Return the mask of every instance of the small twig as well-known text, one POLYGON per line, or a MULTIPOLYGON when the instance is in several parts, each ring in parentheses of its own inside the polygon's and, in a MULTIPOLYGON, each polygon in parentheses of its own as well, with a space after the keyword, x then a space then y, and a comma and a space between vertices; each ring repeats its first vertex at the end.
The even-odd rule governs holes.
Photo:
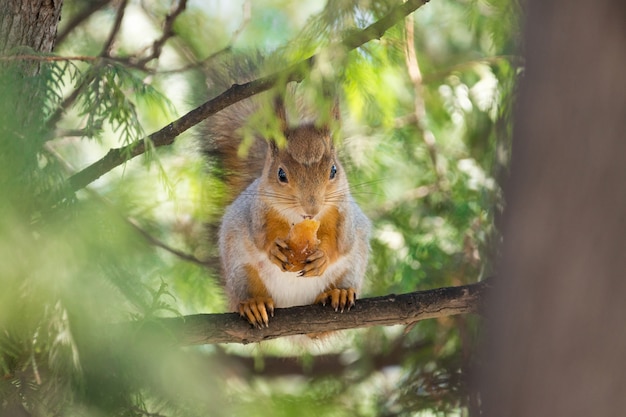
POLYGON ((246 0, 242 6, 242 22, 233 33, 231 37, 230 44, 232 45, 240 35, 243 31, 249 22, 251 18, 251 0, 246 0))
MULTIPOLYGON (((110 208, 118 214, 120 218, 130 226, 149 242, 155 246, 165 250, 177 257, 183 260, 205 267, 209 267, 214 266, 212 262, 208 261, 203 261, 192 255, 174 248, 153 236, 142 227, 137 220, 132 217, 128 217, 118 210, 113 203, 89 187, 85 187, 84 191, 92 198, 99 201, 110 208)), ((46 144, 43 148, 45 152, 54 158, 62 167, 66 172, 73 172, 75 171, 69 162, 58 153, 50 144, 46 144)))
POLYGON ((197 61, 181 67, 172 69, 155 71, 154 74, 158 73, 160 75, 166 75, 180 73, 192 70, 210 65, 212 61, 218 58, 222 55, 231 51, 232 49, 231 43, 229 45, 211 54, 205 58, 199 61, 197 61))
MULTIPOLYGON (((147 150, 146 141, 151 141, 151 149, 172 144, 177 136, 219 111, 237 102, 274 87, 279 82, 301 81, 314 62, 318 55, 314 55, 309 58, 299 62, 282 71, 252 81, 244 84, 236 84, 215 98, 210 100, 149 136, 124 147, 111 149, 104 157, 72 176, 68 180, 68 188, 74 191, 82 188, 114 168, 135 157, 142 154, 147 150)), ((386 16, 359 32, 347 36, 341 43, 348 50, 357 48, 370 40, 379 38, 400 19, 411 13, 427 2, 423 0, 409 0, 391 10, 386 16)))
POLYGON ((121 25, 125 12, 126 7, 128 3, 128 0, 121 0, 117 12, 115 21, 108 38, 103 47, 101 54, 101 56, 106 57, 111 56, 111 49, 113 45, 115 39, 121 27, 121 25))
POLYGON ((73 19, 68 22, 66 26, 62 32, 58 33, 56 40, 57 45, 63 42, 69 33, 73 30, 80 25, 92 15, 101 9, 113 0, 101 0, 89 2, 88 6, 74 17, 73 19))
POLYGON ((75 56, 67 57, 47 55, 35 55, 24 54, 18 55, 0 56, 0 61, 26 60, 45 61, 51 62, 60 61, 79 61, 92 62, 102 58, 98 57, 92 56, 75 56))
MULTIPOLYGON (((49 118, 46 124, 47 124, 48 128, 52 130, 62 118, 64 113, 75 103, 78 98, 84 87, 88 85, 93 81, 95 77, 95 72, 90 77, 86 77, 82 79, 80 83, 62 102, 54 112, 49 118)), ((53 139, 52 134, 46 139, 49 140, 53 139)))
POLYGON ((438 153, 436 143, 436 139, 433 133, 426 125, 426 108, 424 98, 423 78, 420 70, 414 43, 414 22, 413 15, 406 16, 406 40, 405 59, 408 73, 414 88, 414 104, 415 124, 420 132, 429 154, 437 180, 436 183, 439 189, 445 190, 445 178, 443 170, 438 161, 438 153))
POLYGON ((205 267, 213 266, 213 263, 209 261, 203 261, 192 255, 174 248, 168 245, 162 241, 156 238, 142 227, 137 221, 137 220, 131 217, 127 217, 123 216, 124 220, 132 227, 149 242, 155 246, 163 249, 181 259, 205 267))
POLYGON ((213 53, 201 60, 179 68, 168 70, 157 71, 160 74, 170 74, 183 72, 208 65, 215 59, 219 57, 219 56, 232 50, 232 46, 248 24, 251 18, 251 0, 246 0, 242 6, 242 10, 243 16, 242 21, 238 28, 233 33, 227 46, 213 53))
POLYGON ((144 67, 149 62, 154 59, 158 59, 160 56, 164 45, 168 39, 174 36, 173 25, 176 19, 186 8, 187 0, 179 0, 178 5, 172 8, 171 12, 166 17, 163 24, 163 31, 162 35, 159 39, 155 40, 152 46, 152 52, 147 56, 137 61, 137 65, 140 67, 144 67))

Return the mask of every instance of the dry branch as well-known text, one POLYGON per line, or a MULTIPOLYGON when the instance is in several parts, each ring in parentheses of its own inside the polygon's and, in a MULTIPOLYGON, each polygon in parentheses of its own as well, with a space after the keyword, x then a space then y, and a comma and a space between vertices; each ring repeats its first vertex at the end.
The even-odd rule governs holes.
POLYGON ((277 309, 268 328, 259 329, 253 328, 236 313, 190 315, 177 318, 164 318, 143 326, 141 331, 154 332, 165 332, 174 336, 177 342, 182 345, 191 345, 225 343, 253 343, 288 336, 385 325, 409 324, 425 319, 480 312, 489 284, 488 280, 474 284, 421 291, 398 295, 390 295, 358 300, 356 305, 349 312, 335 312, 330 306, 312 305, 277 309))
MULTIPOLYGON (((315 55, 284 70, 244 84, 233 86, 215 98, 208 101, 156 132, 145 138, 123 147, 111 149, 104 157, 69 178, 68 185, 70 190, 75 191, 83 188, 114 168, 135 157, 142 154, 146 151, 146 143, 150 142, 150 147, 166 146, 172 144, 177 136, 219 111, 237 102, 272 88, 279 82, 301 81, 316 59, 315 55)), ((429 0, 409 0, 394 8, 384 17, 361 31, 350 34, 341 43, 348 50, 356 49, 365 43, 381 37, 390 28, 429 0)))

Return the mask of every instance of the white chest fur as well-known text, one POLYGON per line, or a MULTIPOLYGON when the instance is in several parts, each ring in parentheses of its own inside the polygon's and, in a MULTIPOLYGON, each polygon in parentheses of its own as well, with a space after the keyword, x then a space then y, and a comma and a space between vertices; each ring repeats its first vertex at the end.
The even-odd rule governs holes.
POLYGON ((331 283, 334 283, 342 266, 340 262, 335 263, 328 268, 322 276, 312 277, 302 277, 298 276, 298 272, 282 272, 279 267, 271 262, 265 254, 259 252, 257 258, 256 266, 261 279, 266 287, 277 308, 281 308, 299 305, 305 305, 312 304, 320 293, 328 289, 331 283))

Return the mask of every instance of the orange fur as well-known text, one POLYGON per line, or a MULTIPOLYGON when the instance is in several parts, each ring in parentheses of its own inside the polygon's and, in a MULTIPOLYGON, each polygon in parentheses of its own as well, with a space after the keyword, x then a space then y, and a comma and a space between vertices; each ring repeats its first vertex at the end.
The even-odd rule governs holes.
POLYGON ((238 309, 241 316, 246 318, 251 324, 259 328, 268 326, 270 316, 273 316, 274 308, 274 303, 260 277, 257 270, 249 263, 244 266, 247 276, 247 289, 249 298, 244 300, 239 301, 238 309))
POLYGON ((329 263, 335 262, 341 254, 338 245, 337 233, 339 232, 340 224, 343 220, 337 208, 336 207, 332 207, 327 210, 323 217, 319 219, 320 221, 320 227, 317 236, 320 241, 319 249, 323 250, 329 258, 329 263))
POLYGON ((267 289, 263 283, 256 268, 250 264, 246 264, 244 267, 246 271, 248 279, 247 281, 248 287, 248 293, 249 297, 254 298, 268 298, 269 296, 267 289))
POLYGON ((274 209, 270 209, 265 215, 265 230, 264 228, 265 235, 262 243, 262 247, 265 251, 269 251, 276 239, 284 239, 288 234, 291 227, 287 221, 274 209))

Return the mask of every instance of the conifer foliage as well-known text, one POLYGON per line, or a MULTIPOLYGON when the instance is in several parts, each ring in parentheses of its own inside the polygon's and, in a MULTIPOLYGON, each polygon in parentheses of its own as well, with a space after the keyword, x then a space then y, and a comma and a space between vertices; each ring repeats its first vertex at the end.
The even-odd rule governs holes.
MULTIPOLYGON (((506 173, 510 148, 510 113, 523 60, 517 55, 519 13, 513 1, 394 0, 290 2, 286 1, 68 0, 61 2, 22 0, 2 3, 0 17, 0 415, 39 416, 350 415, 413 415, 421 411, 453 415, 476 413, 479 395, 468 387, 468 373, 478 360, 474 353, 479 326, 477 317, 440 318, 402 327, 378 327, 344 332, 321 343, 295 344, 291 339, 256 346, 218 345, 183 348, 159 318, 226 311, 213 238, 229 190, 198 150, 202 120, 232 102, 254 95, 271 100, 271 93, 298 83, 312 108, 329 108, 337 98, 343 115, 336 139, 357 200, 374 224, 371 260, 364 297, 475 283, 491 275, 499 237, 493 221, 503 205, 498 179, 506 173), (264 55, 258 79, 239 82, 225 93, 209 81, 215 67, 234 57, 264 55), (14 33, 20 24, 26 37, 14 33)), ((250 119, 250 130, 269 129, 266 113, 250 119)))

